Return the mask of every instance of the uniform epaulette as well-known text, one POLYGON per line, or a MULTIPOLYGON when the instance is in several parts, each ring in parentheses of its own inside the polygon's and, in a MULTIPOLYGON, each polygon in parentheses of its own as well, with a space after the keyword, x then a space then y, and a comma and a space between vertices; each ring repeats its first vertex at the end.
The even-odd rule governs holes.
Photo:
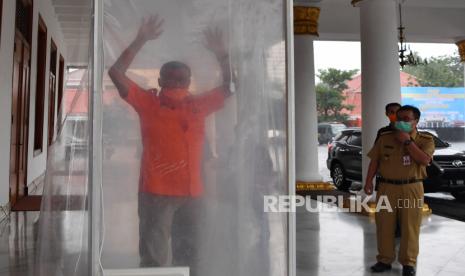
POLYGON ((394 133, 394 131, 392 130, 388 130, 381 132, 380 135, 381 136, 388 134, 394 133))
POLYGON ((433 134, 430 133, 426 131, 422 131, 420 132, 419 130, 418 135, 424 138, 433 138, 433 134))

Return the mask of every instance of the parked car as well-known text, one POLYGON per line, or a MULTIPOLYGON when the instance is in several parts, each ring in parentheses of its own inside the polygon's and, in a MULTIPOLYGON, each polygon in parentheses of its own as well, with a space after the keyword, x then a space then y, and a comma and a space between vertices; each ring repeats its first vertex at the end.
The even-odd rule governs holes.
MULTIPOLYGON (((360 128, 350 128, 342 131, 328 146, 328 157, 326 162, 335 186, 340 190, 348 190, 354 181, 358 182, 362 182, 362 145, 361 132, 360 128)), ((443 141, 433 134, 429 133, 434 139, 436 149, 432 159, 443 169, 443 173, 440 175, 428 177, 424 180, 424 186, 425 192, 435 192, 442 191, 449 192, 458 200, 465 201, 465 152, 453 149, 448 142, 443 141)), ((431 173, 430 168, 427 168, 427 172, 431 173)))
POLYGON ((341 123, 333 123, 327 122, 329 123, 319 123, 318 126, 318 140, 319 144, 325 144, 329 142, 337 135, 343 130, 347 128, 345 125, 341 123))
POLYGON ((77 154, 85 152, 88 150, 87 125, 87 116, 83 115, 70 115, 66 118, 63 131, 65 135, 64 137, 65 145, 65 160, 70 160, 72 154, 77 154))

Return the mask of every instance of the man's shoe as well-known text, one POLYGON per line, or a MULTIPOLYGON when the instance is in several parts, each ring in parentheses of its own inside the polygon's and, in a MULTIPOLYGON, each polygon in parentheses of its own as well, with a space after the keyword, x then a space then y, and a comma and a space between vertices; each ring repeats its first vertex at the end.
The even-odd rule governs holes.
POLYGON ((413 266, 405 265, 404 264, 403 269, 402 275, 405 276, 415 276, 416 274, 415 268, 413 266))
POLYGON ((373 272, 379 273, 382 272, 389 270, 391 270, 392 267, 391 264, 386 264, 381 262, 377 262, 375 265, 371 266, 372 273, 373 272))

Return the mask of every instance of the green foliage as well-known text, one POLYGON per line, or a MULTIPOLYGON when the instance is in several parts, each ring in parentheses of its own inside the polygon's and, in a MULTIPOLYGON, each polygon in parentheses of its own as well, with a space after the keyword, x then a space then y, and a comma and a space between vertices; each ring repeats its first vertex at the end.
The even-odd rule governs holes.
MULTIPOLYGON (((416 77, 419 83, 423 87, 464 87, 464 70, 463 63, 461 63, 458 54, 455 54, 451 56, 446 56, 434 57, 428 60, 427 64, 423 64, 415 66, 405 66, 403 71, 416 77)), ((418 54, 413 54, 418 57, 418 54)))
POLYGON ((328 121, 343 121, 347 120, 348 116, 347 114, 342 112, 343 109, 348 110, 352 110, 355 106, 342 104, 345 99, 345 97, 342 92, 347 88, 346 81, 351 80, 352 76, 356 74, 359 70, 340 70, 332 68, 320 70, 318 76, 321 82, 317 84, 316 89, 318 120, 319 122, 328 121))
POLYGON ((329 68, 325 70, 319 70, 319 72, 318 76, 322 83, 326 84, 327 85, 331 88, 341 92, 345 89, 348 88, 345 82, 352 79, 352 75, 353 77, 358 71, 357 69, 349 70, 340 70, 333 68, 329 68))

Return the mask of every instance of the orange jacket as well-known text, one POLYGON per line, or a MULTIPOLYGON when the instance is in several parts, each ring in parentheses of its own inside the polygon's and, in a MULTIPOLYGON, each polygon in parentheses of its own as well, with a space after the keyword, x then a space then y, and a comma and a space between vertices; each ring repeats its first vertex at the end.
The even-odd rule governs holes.
POLYGON ((222 88, 216 88, 200 95, 191 95, 184 99, 181 105, 177 108, 170 108, 160 104, 160 100, 157 94, 152 90, 144 90, 137 86, 132 86, 124 99, 132 106, 139 115, 143 148, 140 173, 140 191, 159 195, 182 196, 199 196, 204 192, 201 177, 201 166, 204 138, 205 118, 210 114, 222 108, 225 98, 222 88))

